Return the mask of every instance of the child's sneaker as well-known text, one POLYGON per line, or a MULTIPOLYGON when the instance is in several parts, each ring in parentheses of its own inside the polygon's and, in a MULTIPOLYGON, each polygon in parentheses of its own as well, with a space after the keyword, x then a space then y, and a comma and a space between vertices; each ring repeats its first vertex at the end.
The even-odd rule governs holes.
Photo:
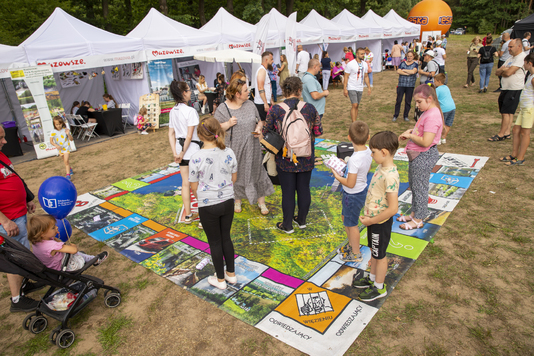
POLYGON ((283 223, 282 222, 278 222, 276 225, 276 227, 277 229, 282 231, 286 233, 286 234, 290 234, 294 232, 295 231, 291 228, 290 230, 286 230, 283 226, 283 223))
POLYGON ((66 177, 70 182, 71 179, 71 175, 69 174, 67 174, 66 177))
POLYGON ((143 131, 142 130, 141 135, 148 135, 149 133, 145 131, 143 131))
POLYGON ((446 144, 446 139, 441 139, 441 144, 446 144))
POLYGON ((385 282, 382 289, 377 289, 375 285, 367 289, 359 295, 359 299, 362 301, 372 301, 381 298, 388 296, 387 295, 386 285, 385 282))
POLYGON ((374 284, 374 282, 370 280, 369 276, 367 276, 362 278, 353 280, 352 285, 355 288, 362 289, 372 287, 374 284))
POLYGON ((72 174, 74 173, 72 168, 70 168, 70 175, 74 175, 72 174))
POLYGON ((363 261, 363 257, 362 257, 361 253, 354 254, 352 251, 348 253, 341 253, 340 255, 340 259, 344 262, 359 262, 363 261))
POLYGON ((337 249, 337 253, 341 255, 341 254, 346 253, 352 253, 352 249, 349 243, 345 244, 347 245, 342 246, 342 247, 337 249))
POLYGON ((106 250, 98 255, 99 259, 92 265, 97 266, 99 265, 106 260, 108 256, 108 252, 106 250))

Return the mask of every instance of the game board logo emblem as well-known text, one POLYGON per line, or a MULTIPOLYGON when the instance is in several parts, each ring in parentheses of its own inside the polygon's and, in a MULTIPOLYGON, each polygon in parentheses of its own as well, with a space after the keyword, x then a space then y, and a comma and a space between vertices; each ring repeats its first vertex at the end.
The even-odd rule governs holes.
POLYGON ((445 183, 449 185, 453 185, 459 182, 459 179, 455 177, 446 176, 442 176, 441 179, 441 180, 445 181, 445 183))
POLYGON ((110 234, 114 234, 122 232, 128 230, 128 228, 124 225, 119 225, 117 226, 108 226, 103 229, 104 233, 109 235, 110 234))
POLYGON ((45 206, 45 207, 54 209, 57 208, 57 200, 55 199, 50 199, 43 197, 43 202, 45 206))
POLYGON ((297 302, 299 312, 300 316, 304 316, 315 315, 328 312, 333 312, 334 310, 329 299, 328 295, 326 291, 321 291, 323 292, 300 294, 295 295, 297 302))
POLYGON ((428 200, 428 204, 435 204, 439 201, 437 199, 429 197, 428 200))

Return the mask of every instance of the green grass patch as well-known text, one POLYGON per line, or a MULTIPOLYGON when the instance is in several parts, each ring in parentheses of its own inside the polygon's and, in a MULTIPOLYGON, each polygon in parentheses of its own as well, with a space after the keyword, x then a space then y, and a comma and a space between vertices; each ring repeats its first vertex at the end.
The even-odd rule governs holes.
POLYGON ((115 317, 111 317, 107 323, 102 327, 98 329, 98 339, 102 346, 103 350, 111 353, 115 353, 118 347, 126 341, 120 332, 123 329, 129 327, 133 320, 125 316, 120 315, 115 317))

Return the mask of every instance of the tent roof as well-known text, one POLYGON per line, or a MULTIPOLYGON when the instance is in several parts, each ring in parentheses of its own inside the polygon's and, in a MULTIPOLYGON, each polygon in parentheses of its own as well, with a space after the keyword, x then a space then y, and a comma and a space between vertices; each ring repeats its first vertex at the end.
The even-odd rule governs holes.
POLYGON ((532 29, 532 28, 534 24, 534 14, 532 14, 527 17, 517 22, 513 25, 513 29, 515 30, 528 29, 532 29))
POLYGON ((358 35, 358 38, 375 37, 380 37, 383 35, 383 31, 382 27, 376 24, 371 22, 367 22, 353 14, 345 8, 336 16, 331 20, 338 24, 351 27, 356 30, 356 34, 358 35))
POLYGON ((402 28, 398 24, 394 24, 389 21, 384 19, 375 13, 371 9, 361 18, 366 22, 377 25, 383 28, 384 32, 384 37, 397 37, 402 32, 402 28))
POLYGON ((402 27, 405 35, 409 34, 410 35, 420 35, 421 29, 421 25, 415 24, 406 20, 399 15, 392 9, 382 18, 389 21, 392 23, 397 24, 401 27, 402 27))
POLYGON ((26 63, 27 60, 24 49, 21 47, 13 46, 9 46, 0 44, 0 63, 26 63))
POLYGON ((131 32, 127 34, 127 38, 134 38, 141 39, 144 45, 145 49, 163 49, 173 47, 214 45, 218 43, 220 39, 220 34, 199 30, 176 21, 162 14, 152 7, 149 12, 145 17, 131 32))
POLYGON ((234 61, 238 63, 252 63, 252 62, 260 64, 261 62, 261 55, 252 53, 252 52, 234 49, 225 49, 227 50, 222 50, 210 52, 202 53, 194 55, 194 59, 210 62, 226 62, 233 63, 234 61))
POLYGON ((217 33, 221 35, 220 43, 233 43, 254 42, 254 38, 256 30, 256 26, 237 18, 221 7, 211 20, 206 23, 200 30, 212 33, 217 33))
MULTIPOLYGON (((269 28, 268 37, 268 41, 271 41, 271 39, 275 39, 279 41, 284 44, 287 19, 289 19, 283 15, 274 8, 273 7, 269 13, 270 16, 268 28, 269 28)), ((322 40, 322 31, 319 29, 304 25, 297 22, 296 27, 297 39, 299 44, 314 43, 320 43, 322 40)))
POLYGON ((300 25, 301 24, 315 28, 321 29, 325 40, 328 40, 328 37, 332 36, 337 37, 341 36, 343 39, 350 40, 354 39, 354 28, 337 23, 327 19, 319 14, 316 10, 312 9, 308 15, 304 19, 300 21, 300 25))
POLYGON ((105 31, 95 27, 75 18, 64 11, 60 8, 56 8, 49 18, 28 38, 20 45, 25 49, 29 63, 43 60, 65 58, 73 58, 85 56, 102 55, 116 53, 139 51, 143 49, 141 41, 137 39, 128 38, 105 31))

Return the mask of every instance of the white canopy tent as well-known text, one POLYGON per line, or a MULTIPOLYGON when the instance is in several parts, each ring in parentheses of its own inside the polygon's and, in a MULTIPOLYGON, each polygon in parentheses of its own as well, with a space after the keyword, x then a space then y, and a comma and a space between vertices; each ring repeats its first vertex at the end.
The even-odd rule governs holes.
POLYGON ((30 140, 30 135, 13 85, 10 78, 9 68, 19 66, 28 65, 26 56, 24 52, 23 48, 19 47, 0 45, 0 61, 6 63, 0 64, 0 86, 2 87, 0 97, 0 122, 9 121, 16 121, 21 136, 25 136, 30 140))
MULTIPOLYGON (((285 36, 287 17, 283 15, 274 8, 272 8, 270 12, 270 20, 268 25, 269 31, 266 48, 277 48, 285 46, 285 36)), ((308 44, 317 44, 322 42, 322 32, 320 29, 311 27, 298 23, 297 24, 296 28, 297 36, 297 44, 301 45, 308 44)))
MULTIPOLYGON (((60 95, 65 110, 69 112, 73 102, 86 100, 95 105, 103 104, 104 85, 100 67, 108 66, 107 71, 116 66, 137 62, 145 62, 142 40, 121 36, 102 30, 77 19, 71 16, 61 9, 57 7, 50 17, 27 39, 20 45, 25 51, 29 64, 50 64, 54 72, 60 95), (58 73, 73 70, 92 70, 98 75, 92 80, 88 80, 88 75, 79 85, 66 88, 61 87, 58 73)), ((119 102, 131 103, 133 108, 130 119, 133 123, 133 114, 137 109, 139 97, 137 87, 142 86, 145 80, 121 80, 114 83, 108 81, 108 92, 119 102)))
POLYGON ((406 20, 399 15, 392 9, 382 18, 393 23, 397 24, 402 27, 403 31, 403 39, 408 40, 419 37, 421 32, 421 25, 415 24, 406 20))
POLYGON ((200 30, 215 34, 220 34, 220 43, 224 49, 243 49, 252 50, 252 43, 253 43, 256 30, 256 26, 237 18, 228 12, 222 7, 221 7, 211 20, 206 23, 200 30))
MULTIPOLYGON (((374 56, 373 65, 373 72, 380 72, 382 68, 381 62, 382 60, 382 49, 381 38, 383 37, 384 29, 372 21, 366 21, 356 16, 347 10, 345 9, 331 20, 341 25, 352 27, 355 31, 358 38, 352 47, 355 51, 359 47, 368 47, 374 56)), ((331 60, 340 61, 344 55, 342 46, 334 43, 330 45, 328 49, 331 60)))
POLYGON ((385 19, 374 13, 371 9, 361 18, 365 21, 371 23, 375 23, 380 26, 382 26, 384 30, 384 34, 382 40, 382 47, 381 56, 386 49, 391 50, 395 40, 401 43, 403 35, 403 27, 396 23, 385 19))
POLYGON ((241 50, 229 49, 211 52, 201 53, 194 56, 195 59, 204 61, 209 62, 222 62, 231 63, 235 62, 242 63, 254 63, 261 64, 261 55, 255 54, 251 52, 241 50))

